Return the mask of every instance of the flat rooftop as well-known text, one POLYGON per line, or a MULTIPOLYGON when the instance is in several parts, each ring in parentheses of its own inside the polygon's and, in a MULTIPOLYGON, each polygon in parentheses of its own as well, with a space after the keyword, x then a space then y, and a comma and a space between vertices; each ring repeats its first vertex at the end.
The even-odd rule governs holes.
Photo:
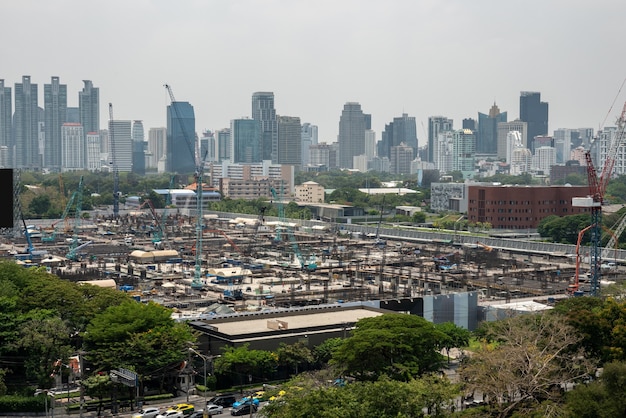
POLYGON ((267 326, 268 320, 278 320, 286 322, 289 330, 304 329, 308 327, 315 327, 346 323, 354 323, 363 318, 376 317, 384 313, 379 311, 361 308, 354 309, 345 309, 317 312, 308 310, 307 314, 293 314, 286 312, 284 316, 267 316, 261 315, 257 318, 252 317, 243 317, 240 321, 218 322, 208 321, 207 324, 216 328, 218 332, 231 336, 242 335, 253 333, 271 331, 267 326))

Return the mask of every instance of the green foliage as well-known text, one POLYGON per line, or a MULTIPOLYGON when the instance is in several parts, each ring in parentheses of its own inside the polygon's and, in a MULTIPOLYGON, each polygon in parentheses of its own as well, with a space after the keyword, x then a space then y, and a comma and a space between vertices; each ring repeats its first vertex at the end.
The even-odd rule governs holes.
POLYGON ((444 323, 436 324, 435 328, 446 336, 440 343, 440 347, 446 350, 448 357, 448 361, 450 361, 449 353, 452 348, 460 348, 468 346, 471 335, 470 331, 458 326, 452 322, 446 322, 444 323))
POLYGON ((567 408, 568 416, 578 418, 605 418, 622 417, 626 416, 626 399, 620 395, 626 392, 626 363, 620 362, 606 364, 598 381, 576 386, 567 396, 567 408))
POLYGON ((347 338, 333 353, 331 363, 341 368, 346 374, 354 376, 358 379, 376 381, 381 375, 386 375, 393 379, 407 381, 413 377, 437 370, 441 363, 441 357, 437 349, 445 338, 444 334, 436 330, 433 324, 418 316, 401 314, 385 314, 377 317, 365 318, 358 321, 351 337, 347 338))
POLYGON ((343 340, 340 338, 331 338, 314 347, 313 354, 314 360, 317 366, 320 368, 329 363, 332 357, 333 352, 342 344, 343 340))
POLYGON ((395 381, 385 377, 373 382, 356 382, 342 387, 326 386, 303 390, 287 389, 287 393, 279 400, 268 404, 263 410, 264 415, 269 418, 306 417, 315 418, 319 417, 328 418, 342 417, 367 418, 412 418, 425 416, 424 410, 429 410, 429 417, 443 417, 449 415, 449 409, 458 393, 458 387, 452 384, 446 379, 427 375, 419 379, 413 379, 407 382, 395 381))
POLYGON ((497 174, 493 176, 482 179, 482 181, 489 182, 495 182, 503 184, 512 184, 523 185, 538 184, 538 181, 534 179, 530 173, 525 173, 517 176, 511 175, 501 174, 497 174))
MULTIPOLYGON (((590 215, 587 213, 561 217, 554 215, 549 216, 540 221, 537 230, 540 235, 545 238, 549 238, 552 242, 571 244, 576 244, 578 239, 578 235, 580 231, 590 225, 590 215)), ((590 233, 587 231, 582 242, 585 243, 589 241, 590 233)))
POLYGON ((126 301, 121 304, 107 309, 99 315, 95 316, 88 326, 84 339, 85 347, 88 353, 87 358, 94 364, 95 370, 109 370, 121 367, 132 368, 142 377, 153 376, 159 376, 164 366, 183 361, 187 356, 187 347, 196 339, 187 325, 173 321, 170 310, 152 302, 145 304, 138 303, 134 301, 126 301))
MULTIPOLYGON (((0 409, 3 413, 36 412, 44 412, 47 400, 46 395, 43 394, 35 397, 31 396, 26 397, 16 395, 0 396, 0 409)), ((48 402, 48 408, 50 405, 48 402)))
POLYGON ((265 376, 274 370, 277 365, 278 356, 274 353, 263 350, 250 350, 248 344, 236 348, 232 347, 224 347, 222 355, 214 362, 214 369, 216 373, 224 375, 234 374, 236 379, 241 385, 249 375, 255 377, 265 376))
POLYGON ((314 358, 309 348, 302 342, 297 342, 293 344, 289 344, 281 343, 276 353, 278 357, 278 364, 281 365, 286 366, 294 370, 296 375, 298 372, 299 365, 307 365, 313 362, 314 358))
POLYGON ((34 197, 30 202, 28 208, 29 212, 38 217, 43 217, 49 210, 51 206, 50 198, 47 194, 42 194, 34 197))

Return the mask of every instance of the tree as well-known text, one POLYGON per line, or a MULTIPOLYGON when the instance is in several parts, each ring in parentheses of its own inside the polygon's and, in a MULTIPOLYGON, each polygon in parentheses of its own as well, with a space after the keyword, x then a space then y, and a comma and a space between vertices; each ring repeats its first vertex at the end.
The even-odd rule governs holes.
POLYGON ((579 418, 605 418, 622 417, 626 416, 626 398, 617 394, 622 394, 626 392, 626 363, 620 362, 615 362, 606 364, 598 380, 590 383, 576 386, 567 396, 567 403, 566 405, 569 416, 579 418))
POLYGON ((236 381, 243 386, 244 378, 250 376, 255 377, 264 376, 272 372, 276 368, 278 357, 275 353, 263 350, 250 350, 248 344, 238 347, 224 347, 222 355, 215 361, 214 368, 216 373, 223 375, 234 375, 236 381))
POLYGON ((30 212, 37 217, 41 217, 49 211, 51 204, 50 197, 46 194, 40 194, 33 198, 28 206, 30 212))
POLYGON ((384 374, 394 379, 406 381, 413 377, 437 370, 441 363, 441 357, 437 349, 445 337, 441 332, 437 331, 433 324, 418 316, 402 314, 385 314, 377 317, 365 318, 358 321, 351 337, 347 338, 333 353, 331 364, 337 365, 347 373, 361 380, 370 380, 374 381, 384 374))
POLYGON ((321 368, 325 365, 331 360, 333 352, 341 345, 343 340, 340 338, 330 338, 325 340, 320 344, 314 347, 313 354, 314 359, 316 366, 321 368))
POLYGON ((289 344, 281 343, 276 353, 278 357, 278 363, 291 369, 295 369, 295 374, 298 374, 299 365, 305 364, 310 364, 314 359, 310 349, 302 342, 299 341, 293 344, 289 344))
POLYGON ((532 409, 545 400, 561 400, 561 384, 579 382, 594 372, 594 363, 587 359, 584 352, 579 346, 582 337, 562 316, 545 314, 526 314, 488 324, 487 333, 496 344, 488 347, 485 340, 482 350, 472 354, 458 372, 468 391, 478 390, 482 392, 500 416, 508 416, 514 411, 526 408, 532 409))
POLYGON ((445 337, 441 342, 440 348, 447 350, 446 351, 448 359, 448 364, 450 361, 450 350, 453 348, 459 348, 468 346, 471 334, 468 330, 458 326, 452 322, 446 322, 435 325, 436 329, 445 335, 445 337))
MULTIPOLYGON (((362 382, 350 383, 344 386, 329 385, 314 387, 309 387, 305 390, 300 390, 290 384, 279 401, 271 402, 263 408, 264 415, 269 418, 310 417, 315 418, 319 417, 330 418, 338 417, 361 418, 406 418, 425 417, 425 409, 430 417, 441 417, 449 415, 449 409, 458 393, 458 387, 452 384, 446 379, 429 375, 406 382, 395 381, 385 377, 373 382, 362 382)), ((301 385, 296 379, 295 384, 301 385)))
POLYGON ((132 369, 142 378, 162 376, 166 373, 163 368, 181 362, 187 358, 189 344, 193 343, 195 338, 188 326, 174 321, 171 317, 171 310, 152 302, 144 304, 130 300, 109 308, 93 318, 89 324, 84 338, 85 348, 88 353, 85 357, 93 363, 96 371, 106 371, 122 367, 132 369))

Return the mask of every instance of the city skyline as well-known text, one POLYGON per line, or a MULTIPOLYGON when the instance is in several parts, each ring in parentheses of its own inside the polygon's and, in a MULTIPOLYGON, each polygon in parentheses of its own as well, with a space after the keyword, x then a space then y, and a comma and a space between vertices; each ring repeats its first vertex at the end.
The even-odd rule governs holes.
POLYGON ((463 118, 475 118, 495 102, 511 121, 519 117, 519 92, 537 90, 550 105, 549 134, 558 128, 603 127, 614 123, 624 98, 609 112, 625 75, 619 66, 586 64, 621 61, 613 58, 620 49, 619 17, 626 9, 625 3, 603 0, 594 3, 532 0, 497 3, 483 1, 478 4, 452 0, 415 2, 403 1, 287 2, 283 1, 191 2, 136 1, 86 5, 73 0, 60 3, 8 2, 3 8, 6 15, 29 17, 27 26, 19 19, 7 19, 0 32, 7 41, 1 47, 3 62, 2 77, 11 88, 26 74, 41 87, 56 75, 68 88, 68 107, 78 107, 76 92, 81 89, 81 80, 90 79, 100 88, 100 128, 107 126, 106 103, 114 103, 117 119, 142 120, 146 129, 165 126, 169 98, 162 84, 169 83, 179 99, 195 106, 198 132, 228 128, 231 120, 250 115, 250 95, 257 91, 274 92, 276 115, 291 115, 319 127, 319 142, 334 142, 338 136, 340 111, 346 102, 357 102, 372 115, 372 128, 379 136, 387 122, 405 113, 415 117, 420 147, 425 144, 428 116, 442 115, 454 120, 459 129, 463 118), (60 60, 59 51, 76 51, 79 60, 60 60))

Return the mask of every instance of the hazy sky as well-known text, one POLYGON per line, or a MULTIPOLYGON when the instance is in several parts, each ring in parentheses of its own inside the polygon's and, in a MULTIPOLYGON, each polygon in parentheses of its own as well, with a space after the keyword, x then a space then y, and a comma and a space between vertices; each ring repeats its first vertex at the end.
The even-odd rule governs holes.
POLYGON ((3 0, 0 9, 3 19, 0 29, 0 76, 11 88, 26 74, 39 85, 40 104, 43 108, 43 85, 56 75, 68 86, 68 106, 76 106, 83 79, 89 79, 101 90, 101 128, 106 128, 109 101, 113 103, 115 119, 142 119, 146 129, 165 125, 169 98, 163 84, 170 84, 178 101, 189 101, 195 108, 197 132, 228 127, 231 119, 250 116, 253 91, 274 91, 277 113, 318 125, 320 142, 333 142, 337 137, 339 116, 346 101, 360 102, 364 111, 371 114, 377 140, 386 123, 405 112, 417 118, 419 145, 425 145, 428 116, 444 115, 454 119, 455 128, 460 128, 462 119, 487 112, 495 101, 511 120, 519 116, 519 91, 539 91, 549 104, 549 129, 612 126, 626 99, 625 92, 618 93, 626 74, 623 21, 626 17, 626 0, 301 0, 53 0, 3 0), (617 105, 608 112, 617 95, 617 105))

